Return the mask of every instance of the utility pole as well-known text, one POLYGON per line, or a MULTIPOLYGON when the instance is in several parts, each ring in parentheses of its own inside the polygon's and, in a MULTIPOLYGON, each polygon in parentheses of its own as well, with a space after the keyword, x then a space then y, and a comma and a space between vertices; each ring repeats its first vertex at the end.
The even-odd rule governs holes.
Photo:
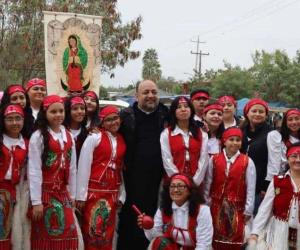
POLYGON ((199 44, 201 43, 203 44, 207 42, 201 42, 199 38, 199 35, 196 41, 192 40, 191 41, 191 42, 196 43, 197 43, 197 51, 195 52, 191 51, 191 54, 195 54, 196 56, 195 68, 194 69, 195 74, 199 74, 197 75, 201 76, 202 70, 201 72, 202 68, 202 56, 207 56, 210 54, 208 53, 204 53, 200 50, 199 52, 199 44))

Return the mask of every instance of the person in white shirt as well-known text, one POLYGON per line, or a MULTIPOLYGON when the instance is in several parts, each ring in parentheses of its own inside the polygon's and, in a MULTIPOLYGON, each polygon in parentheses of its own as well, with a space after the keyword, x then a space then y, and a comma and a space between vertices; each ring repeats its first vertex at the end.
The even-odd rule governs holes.
POLYGON ((267 138, 268 158, 267 173, 266 180, 271 181, 273 177, 281 173, 286 172, 286 162, 287 164, 286 153, 287 147, 291 146, 291 145, 300 141, 300 111, 295 108, 290 109, 284 114, 280 131, 274 130, 268 133, 267 138))
POLYGON ((207 105, 204 110, 204 119, 207 125, 208 135, 208 152, 209 156, 216 154, 221 152, 221 143, 220 138, 221 140, 222 132, 224 131, 223 122, 223 108, 220 104, 216 103, 212 103, 212 104, 207 105))
POLYGON ((199 122, 199 127, 203 126, 204 119, 203 118, 204 112, 203 112, 205 107, 208 103, 210 98, 208 91, 202 89, 198 89, 191 92, 190 97, 192 103, 195 111, 194 119, 198 124, 199 122))
MULTIPOLYGON (((183 174, 174 174, 171 179, 170 182, 165 184, 162 194, 161 205, 157 211, 154 218, 154 225, 152 229, 144 229, 145 235, 151 242, 148 249, 153 250, 177 250, 181 249, 186 250, 207 250, 211 249, 213 230, 211 214, 208 206, 204 205, 204 201, 202 196, 190 177, 183 174)), ((143 218, 145 214, 140 214, 137 219, 139 227, 143 229, 143 218)))
POLYGON ((222 144, 225 146, 222 152, 213 156, 210 160, 206 178, 205 180, 204 195, 205 199, 210 206, 213 219, 214 231, 213 248, 225 250, 238 250, 243 249, 243 244, 245 243, 246 225, 252 216, 254 208, 255 194, 256 172, 253 161, 246 155, 239 153, 242 142, 242 131, 238 128, 232 127, 225 130, 222 136, 222 144))
POLYGON ((14 105, 10 104, 3 107, 0 114, 0 232, 1 230, 0 239, 0 249, 11 249, 12 244, 15 248, 13 249, 21 249, 22 228, 20 225, 22 211, 20 209, 20 189, 19 185, 23 178, 22 171, 24 168, 25 161, 27 157, 28 145, 28 141, 24 139, 21 133, 24 123, 24 113, 22 107, 19 105, 14 105))
POLYGON ((89 131, 93 131, 94 129, 99 127, 100 123, 98 113, 99 115, 99 108, 100 110, 99 103, 99 99, 97 95, 94 91, 86 91, 83 95, 84 100, 86 104, 87 110, 87 122, 86 126, 89 131))
POLYGON ((163 164, 168 177, 170 177, 176 173, 184 173, 192 176, 195 184, 199 186, 203 181, 206 171, 208 163, 208 158, 207 145, 208 137, 207 133, 198 128, 193 120, 194 110, 192 104, 186 97, 181 96, 176 98, 175 98, 170 107, 170 127, 166 128, 161 134, 160 140, 163 164))
POLYGON ((31 222, 31 250, 44 249, 63 249, 76 250, 80 248, 80 231, 73 210, 76 192, 76 155, 75 144, 70 133, 65 128, 62 124, 65 114, 63 102, 62 98, 56 95, 50 95, 44 98, 41 111, 37 121, 38 130, 32 134, 29 144, 28 163, 28 177, 30 192, 30 196, 32 207, 30 210, 31 222))
POLYGON ((78 164, 77 183, 77 191, 76 196, 77 206, 83 213, 82 227, 86 250, 99 249, 113 249, 113 241, 115 233, 117 211, 124 203, 126 198, 126 194, 122 176, 123 164, 126 148, 123 137, 118 132, 120 125, 120 118, 116 107, 109 105, 100 110, 101 128, 99 132, 90 134, 86 139, 82 147, 78 164))
MULTIPOLYGON (((299 207, 300 173, 300 144, 298 143, 288 147, 286 155, 289 169, 285 174, 276 176, 272 180, 267 190, 265 197, 260 206, 257 214, 253 222, 253 226, 249 243, 251 245, 257 241, 258 237, 263 238, 264 233, 266 233, 266 244, 265 249, 280 250, 295 250, 300 249, 300 239, 299 230, 300 226, 299 207)), ((263 240, 260 240, 257 246, 263 246, 263 240)))
POLYGON ((233 96, 226 96, 226 95, 218 98, 218 103, 223 106, 223 121, 224 129, 226 129, 230 127, 237 127, 238 125, 238 121, 236 117, 235 116, 236 111, 237 103, 233 96))
POLYGON ((32 78, 34 79, 29 80, 26 85, 26 92, 29 97, 31 107, 32 111, 32 114, 34 118, 34 120, 36 120, 42 104, 42 102, 47 93, 46 92, 46 82, 42 79, 36 78, 32 78))
POLYGON ((88 134, 87 127, 86 129, 87 117, 87 110, 86 105, 83 98, 79 96, 72 96, 65 100, 65 115, 64 124, 65 126, 71 133, 75 142, 76 147, 76 151, 77 161, 78 161, 80 154, 81 148, 88 134))

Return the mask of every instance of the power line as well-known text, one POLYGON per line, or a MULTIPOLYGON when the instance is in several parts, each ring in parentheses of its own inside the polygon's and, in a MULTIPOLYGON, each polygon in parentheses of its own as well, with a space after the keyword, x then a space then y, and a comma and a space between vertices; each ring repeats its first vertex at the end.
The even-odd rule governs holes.
POLYGON ((207 56, 210 54, 208 53, 203 53, 201 49, 199 52, 200 47, 199 49, 199 45, 200 43, 204 43, 206 42, 201 42, 199 38, 199 36, 198 35, 197 41, 191 40, 191 42, 196 43, 197 43, 197 51, 195 52, 191 51, 191 54, 195 54, 196 56, 196 61, 194 70, 195 74, 201 76, 202 72, 202 56, 207 56))

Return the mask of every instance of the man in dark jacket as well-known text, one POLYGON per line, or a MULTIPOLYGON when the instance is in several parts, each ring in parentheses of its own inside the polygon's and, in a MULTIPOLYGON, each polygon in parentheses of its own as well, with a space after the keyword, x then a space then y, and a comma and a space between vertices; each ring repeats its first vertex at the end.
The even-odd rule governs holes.
POLYGON ((124 180, 127 194, 126 201, 120 214, 120 220, 118 232, 118 250, 124 250, 137 249, 141 250, 146 249, 149 243, 145 236, 143 231, 137 225, 137 217, 131 207, 134 203, 143 212, 153 217, 157 209, 159 186, 161 182, 163 174, 163 165, 161 156, 160 141, 160 134, 167 125, 168 117, 168 108, 159 102, 157 85, 152 81, 148 80, 144 80, 136 87, 136 95, 137 101, 133 106, 123 110, 121 113, 122 124, 120 130, 124 137, 127 147, 125 161, 124 180))

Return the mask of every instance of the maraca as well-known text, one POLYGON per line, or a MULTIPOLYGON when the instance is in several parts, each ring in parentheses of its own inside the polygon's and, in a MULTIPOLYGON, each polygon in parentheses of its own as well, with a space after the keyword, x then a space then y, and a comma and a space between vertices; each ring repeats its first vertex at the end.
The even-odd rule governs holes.
MULTIPOLYGON (((145 215, 144 214, 142 221, 142 227, 145 229, 150 229, 154 226, 154 222, 152 217, 145 215)), ((136 207, 138 206, 132 205, 133 210, 134 210, 137 215, 142 215, 142 212, 136 207)))

